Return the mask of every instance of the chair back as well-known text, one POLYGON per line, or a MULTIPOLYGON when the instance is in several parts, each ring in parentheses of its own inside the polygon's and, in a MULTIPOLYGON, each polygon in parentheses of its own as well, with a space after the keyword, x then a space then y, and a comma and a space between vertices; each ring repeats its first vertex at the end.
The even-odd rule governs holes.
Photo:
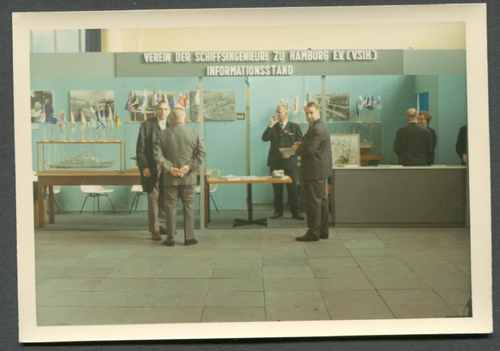
MULTIPOLYGON (((212 169, 210 172, 210 177, 219 177, 221 171, 218 169, 212 169)), ((209 192, 214 192, 217 188, 218 184, 210 184, 209 192)))
POLYGON ((59 185, 54 185, 53 188, 53 193, 56 194, 61 192, 61 186, 59 185))
POLYGON ((102 185, 81 185, 81 191, 85 193, 104 193, 110 191, 100 186, 102 185))
POLYGON ((144 192, 143 189, 142 185, 133 185, 130 191, 133 192, 140 193, 144 192))

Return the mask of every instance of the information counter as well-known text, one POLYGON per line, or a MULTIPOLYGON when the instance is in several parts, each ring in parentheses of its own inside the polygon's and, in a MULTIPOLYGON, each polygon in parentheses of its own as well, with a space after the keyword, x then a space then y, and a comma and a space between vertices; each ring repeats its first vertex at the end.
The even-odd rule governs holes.
POLYGON ((332 191, 332 217, 333 225, 338 227, 371 226, 402 226, 409 227, 427 226, 462 227, 468 225, 468 217, 467 168, 463 166, 432 167, 337 167, 333 168, 332 191))

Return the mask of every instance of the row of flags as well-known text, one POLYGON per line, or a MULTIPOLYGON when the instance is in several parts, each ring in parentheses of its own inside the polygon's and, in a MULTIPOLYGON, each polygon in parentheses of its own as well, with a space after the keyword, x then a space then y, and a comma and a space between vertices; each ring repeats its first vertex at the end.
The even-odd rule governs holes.
MULTIPOLYGON (((185 93, 179 92, 178 98, 176 98, 176 94, 174 93, 173 97, 169 100, 166 93, 162 93, 160 88, 158 88, 158 92, 156 89, 153 90, 151 107, 156 108, 159 103, 164 101, 168 102, 171 109, 181 107, 185 109, 189 109, 189 92, 187 87, 185 93)), ((144 89, 142 96, 142 104, 136 95, 132 96, 130 92, 125 106, 125 110, 131 113, 134 106, 138 109, 141 109, 144 114, 148 106, 149 101, 146 89, 144 89)), ((200 98, 199 89, 197 89, 195 97, 195 105, 199 106, 200 98)))
POLYGON ((379 111, 382 109, 382 102, 380 94, 378 96, 376 100, 375 99, 374 95, 371 95, 371 100, 369 95, 364 95, 364 97, 362 97, 360 93, 356 102, 356 114, 359 116, 361 110, 364 108, 369 111, 372 111, 376 109, 379 111))
MULTIPOLYGON (((299 110, 299 105, 298 94, 295 98, 293 108, 293 112, 296 116, 298 114, 299 110)), ((289 104, 287 99, 285 104, 283 97, 280 100, 280 105, 281 105, 287 108, 288 111, 289 109, 289 104)), ((306 107, 307 103, 305 99, 304 100, 303 109, 306 107)))
MULTIPOLYGON (((94 120, 90 123, 95 125, 98 130, 101 127, 106 128, 107 124, 111 128, 116 124, 117 130, 121 124, 119 117, 116 114, 113 119, 113 113, 110 106, 108 109, 108 118, 104 110, 102 110, 97 113, 96 114, 91 105, 90 110, 94 120)), ((56 124, 59 123, 59 127, 61 131, 64 131, 67 123, 65 117, 64 112, 62 109, 58 120, 52 106, 50 115, 46 116, 45 107, 43 107, 41 112, 40 119, 43 127, 48 122, 52 124, 56 124)), ((75 119, 73 113, 71 112, 70 122, 71 128, 71 132, 74 132, 76 125, 75 119)), ((86 118, 81 110, 81 124, 82 128, 85 128, 87 123, 86 118)))

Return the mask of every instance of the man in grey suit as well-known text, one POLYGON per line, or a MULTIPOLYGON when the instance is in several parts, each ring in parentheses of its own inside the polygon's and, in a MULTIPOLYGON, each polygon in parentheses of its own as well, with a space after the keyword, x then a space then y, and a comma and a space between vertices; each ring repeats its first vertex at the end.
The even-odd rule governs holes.
POLYGON ((399 156, 398 164, 405 166, 426 166, 429 155, 432 151, 432 136, 429 129, 421 127, 418 123, 418 111, 414 108, 409 108, 406 113, 407 126, 398 128, 393 147, 394 152, 399 156))
POLYGON ((301 178, 303 185, 304 196, 306 203, 306 213, 308 229, 305 235, 297 237, 296 240, 301 241, 317 241, 320 239, 327 239, 329 235, 329 226, 328 222, 329 216, 327 193, 327 178, 333 175, 332 164, 332 159, 330 135, 326 123, 320 117, 320 108, 315 102, 311 102, 305 106, 306 118, 310 124, 309 128, 303 138, 302 142, 296 142, 292 147, 295 154, 301 156, 301 178))
POLYGON ((148 195, 148 216, 149 230, 153 240, 161 241, 161 234, 166 234, 166 215, 164 189, 161 185, 163 178, 161 167, 158 167, 153 153, 153 144, 160 131, 167 128, 168 122, 168 117, 171 111, 168 102, 161 101, 156 108, 156 117, 152 119, 142 122, 140 128, 136 146, 136 159, 141 175, 141 182, 143 189, 148 195))
POLYGON ((192 129, 185 127, 185 109, 177 108, 173 110, 171 119, 172 123, 171 127, 161 132, 159 138, 156 139, 154 145, 154 154, 159 166, 165 173, 164 181, 166 202, 167 224, 167 238, 163 243, 168 246, 174 246, 174 238, 176 226, 176 218, 178 201, 180 196, 184 209, 184 233, 185 245, 195 245, 197 241, 194 237, 194 220, 195 186, 197 183, 197 176, 196 171, 201 165, 206 155, 204 141, 200 138, 197 130, 192 129))

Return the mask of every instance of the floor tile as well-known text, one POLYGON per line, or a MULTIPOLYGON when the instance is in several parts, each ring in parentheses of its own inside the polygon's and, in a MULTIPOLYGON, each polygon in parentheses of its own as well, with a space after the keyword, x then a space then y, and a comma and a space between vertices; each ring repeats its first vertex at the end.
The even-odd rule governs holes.
POLYGON ((378 241, 379 237, 372 232, 368 232, 364 233, 360 232, 355 232, 347 233, 340 232, 338 235, 341 241, 370 241, 374 240, 378 241))
POLYGON ((395 318, 393 314, 376 291, 335 291, 333 292, 322 292, 329 313, 332 320, 378 319, 390 319, 395 318))
POLYGON ((314 278, 313 274, 310 267, 262 267, 264 279, 277 278, 314 278))
POLYGON ((35 272, 36 279, 44 279, 57 278, 61 276, 68 268, 66 267, 36 267, 35 272))
POLYGON ((387 247, 382 241, 378 240, 355 240, 351 241, 343 241, 344 244, 347 249, 351 249, 372 248, 385 248, 387 247))
POLYGON ((264 307, 264 292, 235 291, 225 291, 218 289, 210 289, 204 306, 213 307, 264 307))
POLYGON ((134 252, 134 250, 93 250, 86 255, 85 258, 90 259, 126 259, 130 257, 134 252))
POLYGON ((392 249, 388 248, 373 248, 369 249, 365 248, 354 248, 348 250, 350 254, 354 257, 391 257, 396 256, 392 249))
POLYGON ((213 270, 212 278, 221 278, 244 279, 255 279, 262 278, 262 268, 258 267, 243 268, 225 267, 215 267, 213 270))
POLYGON ((330 278, 361 278, 365 277, 365 275, 358 266, 337 267, 333 266, 334 267, 319 267, 321 268, 311 267, 311 268, 315 278, 319 279, 330 278))
POLYGON ((295 308, 284 308, 266 307, 266 321, 305 321, 326 320, 330 320, 329 313, 325 307, 319 308, 303 308, 299 307, 295 308))
POLYGON ((96 291, 100 290, 103 283, 105 279, 52 279, 48 287, 49 291, 96 291))
POLYGON ((47 326, 68 325, 68 321, 80 310, 80 307, 65 307, 53 306, 55 307, 37 306, 37 320, 36 322, 38 326, 47 326))
POLYGON ((266 292, 269 291, 318 291, 317 280, 312 278, 265 278, 264 281, 264 288, 266 292))
POLYGON ((73 267, 66 269, 64 273, 59 277, 62 278, 105 278, 109 276, 115 271, 115 268, 87 267, 73 267))
POLYGON ((321 292, 341 291, 368 290, 373 290, 375 289, 371 282, 365 277, 339 277, 331 279, 316 279, 319 288, 321 292))
POLYGON ((112 279, 121 278, 160 278, 164 271, 164 268, 144 267, 119 267, 112 273, 107 277, 112 279))
POLYGON ((260 291, 264 291, 263 279, 210 279, 210 290, 235 291, 252 291, 256 292, 260 291))
POLYGON ((133 324, 137 318, 137 314, 142 310, 137 308, 109 307, 83 307, 68 321, 68 325, 110 325, 133 324))
POLYGON ((162 291, 155 291, 151 293, 145 305, 147 307, 203 307, 205 303, 208 291, 208 290, 189 291, 181 290, 164 290, 162 291))
POLYGON ((204 307, 201 323, 224 322, 261 322, 266 321, 265 309, 261 307, 204 307))
POLYGON ((304 267, 309 266, 309 261, 305 258, 263 258, 262 261, 262 266, 265 267, 304 267))
POLYGON ((138 313, 136 321, 135 319, 135 324, 144 324, 167 323, 200 323, 203 309, 202 307, 156 307, 154 308, 142 308, 138 313))
POLYGON ((389 307, 391 311, 398 319, 411 318, 438 318, 457 317, 462 316, 449 306, 445 304, 442 305, 426 305, 422 306, 412 305, 392 305, 389 307))
POLYGON ((208 266, 200 265, 198 266, 174 267, 168 268, 170 269, 165 269, 163 273, 158 278, 209 278, 212 276, 214 268, 208 266))
POLYGON ((265 291, 265 304, 266 308, 274 308, 281 309, 292 308, 313 309, 317 309, 319 310, 325 307, 325 303, 321 294, 318 290, 314 291, 265 291))

